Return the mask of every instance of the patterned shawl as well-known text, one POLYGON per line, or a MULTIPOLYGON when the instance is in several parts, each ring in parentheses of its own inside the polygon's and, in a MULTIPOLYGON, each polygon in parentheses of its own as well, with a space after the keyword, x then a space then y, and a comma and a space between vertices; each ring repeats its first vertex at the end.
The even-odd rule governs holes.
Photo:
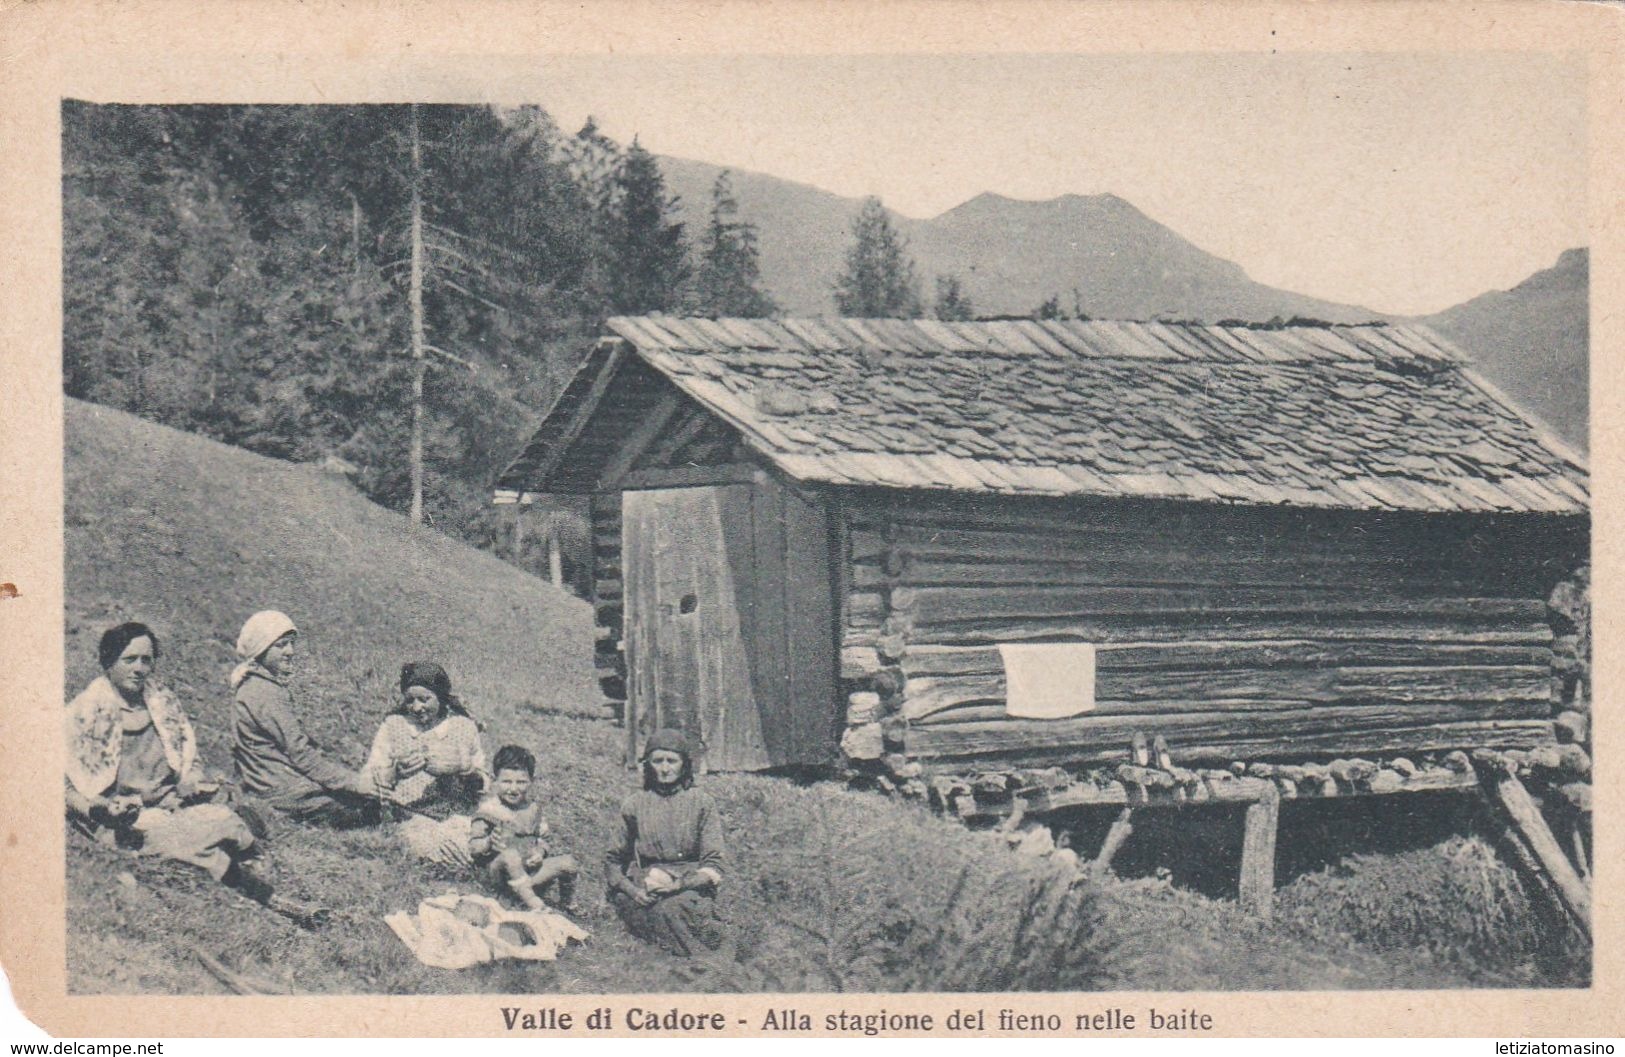
MULTIPOLYGON (((66 707, 67 777, 77 791, 88 798, 102 795, 116 780, 123 735, 120 714, 124 701, 105 675, 95 680, 66 707)), ((144 692, 144 701, 160 739, 168 763, 178 776, 186 776, 196 760, 196 741, 194 732, 183 710, 168 691, 149 683, 144 692)))

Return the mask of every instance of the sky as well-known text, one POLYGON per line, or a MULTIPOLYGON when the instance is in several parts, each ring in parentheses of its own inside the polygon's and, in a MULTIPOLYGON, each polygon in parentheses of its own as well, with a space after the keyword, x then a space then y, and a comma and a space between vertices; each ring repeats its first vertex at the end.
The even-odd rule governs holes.
POLYGON ((728 56, 551 56, 527 80, 542 87, 539 102, 570 133, 591 113, 610 136, 662 153, 771 174, 849 196, 875 194, 903 215, 932 217, 986 190, 1022 200, 1110 192, 1266 284, 1388 313, 1423 314, 1514 284, 1586 241, 1585 70, 1581 60, 1550 53, 1246 55, 728 56))

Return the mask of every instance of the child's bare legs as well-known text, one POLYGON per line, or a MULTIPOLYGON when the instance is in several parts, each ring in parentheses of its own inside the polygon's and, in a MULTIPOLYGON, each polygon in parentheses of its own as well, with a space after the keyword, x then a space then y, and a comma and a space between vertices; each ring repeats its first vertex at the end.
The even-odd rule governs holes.
POLYGON ((568 908, 573 900, 575 881, 579 868, 574 856, 566 855, 527 858, 515 849, 508 849, 499 853, 492 862, 491 869, 502 884, 515 894, 526 908, 532 910, 544 909, 545 905, 539 894, 541 890, 556 882, 556 896, 560 907, 568 908))
POLYGON ((579 869, 576 860, 570 854, 544 857, 538 866, 529 873, 529 882, 534 892, 556 882, 555 893, 560 909, 569 909, 573 900, 575 882, 579 869))
POLYGON ((544 909, 544 905, 526 868, 524 856, 515 848, 502 850, 491 862, 490 868, 496 880, 515 894, 526 908, 532 910, 544 909))

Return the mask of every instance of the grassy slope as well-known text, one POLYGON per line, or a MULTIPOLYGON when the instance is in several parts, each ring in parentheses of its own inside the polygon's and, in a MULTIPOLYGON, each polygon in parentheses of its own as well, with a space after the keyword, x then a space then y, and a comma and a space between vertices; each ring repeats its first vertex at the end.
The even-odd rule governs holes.
MULTIPOLYGON (((369 504, 340 481, 149 424, 121 413, 70 401, 67 410, 67 665, 72 690, 95 676, 94 641, 102 628, 121 619, 146 619, 163 639, 162 672, 195 719, 207 762, 226 767, 232 643, 241 621, 256 608, 283 607, 302 626, 305 643, 296 697, 314 737, 353 764, 390 703, 392 676, 407 658, 441 659, 486 730, 488 747, 512 740, 534 747, 542 761, 541 789, 559 838, 594 869, 631 776, 619 763, 620 731, 603 720, 591 670, 588 607, 493 559, 431 532, 410 533, 400 517, 369 504)), ((303 933, 181 867, 131 859, 69 834, 69 971, 77 992, 207 993, 220 990, 190 956, 195 946, 294 991, 483 992, 876 988, 882 972, 868 955, 944 916, 977 922, 977 955, 1023 949, 1015 935, 1023 893, 1043 880, 1044 867, 1007 852, 998 840, 876 797, 747 776, 709 778, 730 829, 730 917, 739 925, 746 967, 730 975, 692 977, 618 928, 592 878, 582 886, 582 920, 595 937, 552 965, 499 965, 451 974, 416 965, 381 919, 449 886, 395 849, 387 830, 342 834, 281 824, 273 835, 274 875, 285 887, 335 908, 335 925, 320 934, 303 933), (964 892, 948 916, 939 909, 962 878, 964 892)), ((1324 928, 1310 935, 1259 925, 1225 902, 1142 881, 1106 885, 1082 934, 1113 952, 1088 975, 1094 985, 1162 990, 1452 986, 1478 976, 1403 947, 1378 954, 1324 928)), ((934 965, 916 965, 908 986, 961 986, 1006 975, 942 977, 934 965)))

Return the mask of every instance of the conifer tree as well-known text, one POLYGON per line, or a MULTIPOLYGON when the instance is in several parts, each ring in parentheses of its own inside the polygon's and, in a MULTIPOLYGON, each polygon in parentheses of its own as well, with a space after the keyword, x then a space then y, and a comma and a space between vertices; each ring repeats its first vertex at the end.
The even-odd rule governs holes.
POLYGON ((1029 313, 1034 320, 1058 320, 1064 318, 1058 294, 1053 294, 1029 313))
POLYGON ((622 159, 622 151, 616 142, 601 131, 594 117, 589 115, 582 127, 562 148, 561 152, 573 180, 587 195, 594 208, 607 211, 612 199, 617 171, 622 159))
POLYGON ((843 272, 837 280, 834 291, 835 303, 841 315, 858 318, 918 318, 922 313, 914 263, 907 253, 905 242, 895 229, 881 201, 873 196, 866 199, 851 228, 853 242, 846 254, 843 272))
POLYGON ((943 321, 969 321, 975 318, 974 307, 970 299, 964 293, 960 279, 954 275, 938 275, 936 279, 936 297, 932 312, 936 319, 943 321))
POLYGON ((712 191, 712 208, 696 279, 695 312, 712 317, 765 317, 771 315, 778 309, 772 298, 760 289, 760 270, 756 225, 738 219, 739 207, 733 194, 729 173, 725 170, 717 176, 712 191))
MULTIPOLYGON (((64 381, 67 392, 271 456, 302 460, 337 454, 359 466, 355 484, 374 500, 403 511, 411 507, 410 432, 413 363, 409 355, 410 167, 405 106, 126 106, 69 103, 63 106, 64 381)), ((588 263, 599 241, 585 192, 572 177, 546 113, 463 106, 422 106, 422 307, 429 352, 422 418, 422 503, 426 519, 473 540, 490 514, 486 487, 597 332, 602 302, 590 287, 588 263)))
POLYGON ((655 157, 633 140, 616 172, 606 240, 612 270, 608 278, 609 308, 619 314, 637 314, 672 310, 682 303, 690 273, 687 241, 683 223, 671 219, 677 211, 678 199, 666 197, 664 180, 655 157))

